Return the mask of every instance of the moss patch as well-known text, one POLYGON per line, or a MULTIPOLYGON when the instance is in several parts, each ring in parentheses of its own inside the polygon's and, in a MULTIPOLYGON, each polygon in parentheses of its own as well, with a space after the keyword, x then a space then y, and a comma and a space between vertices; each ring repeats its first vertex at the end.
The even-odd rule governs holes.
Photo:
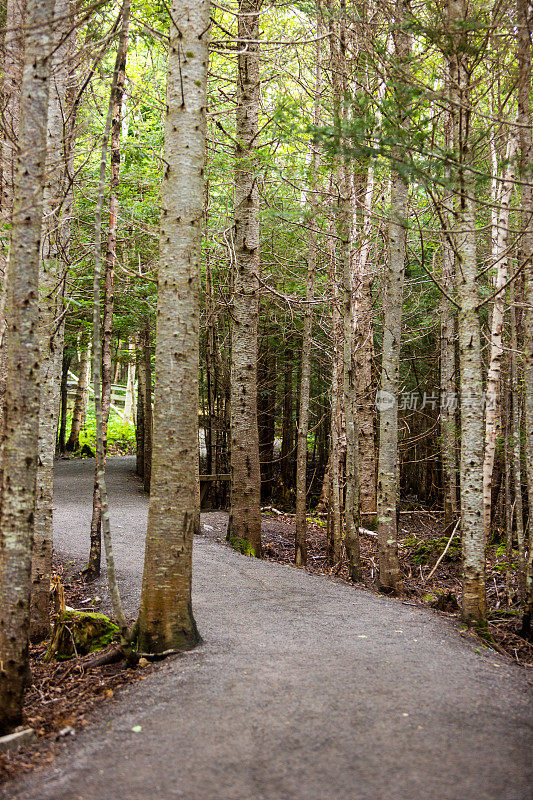
POLYGON ((69 659, 77 655, 83 655, 103 649, 118 637, 119 627, 103 614, 73 610, 65 610, 60 615, 55 623, 50 644, 45 657, 46 661, 56 660, 60 661, 69 659))
MULTIPOLYGON (((412 559, 415 564, 425 565, 437 559, 445 549, 448 541, 448 537, 440 537, 440 538, 422 542, 418 540, 411 538, 404 540, 407 546, 413 547, 412 554, 412 559)), ((443 560, 445 562, 458 562, 461 558, 461 545, 460 541, 454 539, 450 545, 443 560)))
POLYGON ((255 557, 256 553, 252 545, 246 540, 241 537, 231 537, 229 540, 231 546, 238 552, 246 556, 255 557))

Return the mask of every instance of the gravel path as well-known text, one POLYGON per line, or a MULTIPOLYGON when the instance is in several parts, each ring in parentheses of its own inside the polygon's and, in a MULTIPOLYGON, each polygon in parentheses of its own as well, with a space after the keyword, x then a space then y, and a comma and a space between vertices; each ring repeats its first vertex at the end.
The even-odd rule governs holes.
MULTIPOLYGON (((212 539, 224 533, 225 514, 204 514, 201 520, 213 529, 195 542, 194 609, 204 644, 195 651, 171 661, 141 683, 123 689, 119 698, 98 711, 95 723, 77 735, 51 766, 8 788, 4 797, 39 800, 172 800, 468 800, 530 800, 532 787, 531 697, 526 674, 495 653, 460 635, 452 624, 429 611, 416 608, 300 570, 240 556, 212 539)), ((134 615, 138 602, 148 501, 132 471, 131 458, 109 460, 109 483, 116 556, 127 610, 134 615)), ((64 461, 57 464, 54 524, 57 550, 77 564, 85 557, 94 462, 64 461)))

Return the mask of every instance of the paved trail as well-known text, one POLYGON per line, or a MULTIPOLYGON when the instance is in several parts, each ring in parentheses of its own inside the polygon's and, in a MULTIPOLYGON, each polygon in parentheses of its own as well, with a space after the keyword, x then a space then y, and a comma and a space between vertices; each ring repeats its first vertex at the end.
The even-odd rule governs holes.
MULTIPOLYGON (((194 609, 205 644, 192 653, 173 661, 143 682, 124 689, 119 699, 97 712, 97 722, 79 734, 52 766, 9 788, 5 797, 37 800, 371 800, 530 800, 532 785, 531 697, 525 674, 491 651, 479 652, 446 621, 431 613, 299 570, 242 557, 208 538, 199 537, 195 544, 194 609)), ((131 472, 132 459, 110 459, 109 478, 113 529, 121 582, 128 611, 134 614, 138 602, 148 501, 131 472)), ((94 462, 62 462, 57 465, 55 527, 57 550, 76 561, 85 555, 94 462)), ((203 521, 222 532, 223 515, 203 515, 203 521)))

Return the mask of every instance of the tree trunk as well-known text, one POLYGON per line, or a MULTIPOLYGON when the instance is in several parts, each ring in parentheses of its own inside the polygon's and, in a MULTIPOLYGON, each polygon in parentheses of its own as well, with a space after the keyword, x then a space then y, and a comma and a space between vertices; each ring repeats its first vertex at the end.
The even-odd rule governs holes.
POLYGON ((525 423, 526 433, 525 446, 529 517, 527 551, 526 595, 523 622, 523 632, 531 638, 533 622, 533 187, 532 183, 533 167, 533 145, 531 101, 531 64, 532 58, 531 33, 533 22, 533 14, 527 0, 517 0, 518 70, 518 120, 521 157, 520 162, 522 213, 522 255, 524 267, 524 296, 525 306, 524 315, 525 349, 524 381, 525 389, 525 423))
MULTIPOLYGON (((385 281, 383 347, 381 371, 379 410, 380 427, 377 495, 378 525, 379 585, 385 591, 397 593, 401 592, 401 573, 398 555, 397 536, 398 457, 398 413, 399 367, 401 341, 403 290, 404 283, 408 203, 408 185, 402 174, 393 168, 391 180, 391 206, 388 233, 388 259, 385 281)), ((408 0, 399 0, 396 8, 395 55, 400 72, 404 70, 410 57, 410 38, 404 27, 408 8, 408 0)), ((405 107, 402 107, 402 92, 395 88, 396 96, 396 112, 401 126, 405 128, 407 120, 405 107)), ((398 76, 393 74, 392 78, 398 80, 398 76)))
POLYGON ((135 418, 135 347, 134 342, 130 337, 128 340, 128 353, 127 376, 125 397, 124 410, 124 421, 133 422, 135 418))
MULTIPOLYGON (((8 231, 12 224, 14 185, 16 165, 22 77, 25 44, 24 33, 25 0, 7 0, 5 30, 3 39, 2 78, 2 131, 1 154, 2 181, 1 190, 1 224, 8 231)), ((6 314, 6 262, 3 246, 0 250, 0 280, 2 284, 0 298, 0 426, 2 418, 6 387, 7 359, 5 330, 7 325, 6 314)))
POLYGON ((60 455, 64 454, 66 443, 66 428, 68 408, 68 374, 72 361, 72 354, 64 351, 63 358, 61 379, 60 392, 60 421, 56 452, 60 455))
POLYGON ((65 448, 67 452, 73 452, 79 450, 79 436, 84 423, 85 416, 88 398, 88 389, 90 378, 90 358, 91 346, 82 339, 80 345, 81 355, 80 355, 78 380, 74 402, 70 433, 65 448))
POLYGON ((354 178, 354 198, 355 202, 354 217, 354 224, 357 240, 353 255, 354 312, 354 350, 357 403, 356 409, 358 430, 359 478, 360 510, 362 514, 372 517, 376 514, 376 485, 375 394, 373 376, 374 347, 373 342, 372 270, 368 265, 370 249, 371 217, 374 181, 373 167, 369 164, 365 173, 357 172, 354 178))
MULTIPOLYGON (((331 421, 330 444, 329 477, 330 482, 329 493, 327 539, 327 557, 330 567, 338 567, 340 563, 342 554, 341 474, 342 432, 342 385, 343 387, 341 349, 341 320, 339 308, 339 296, 334 236, 330 234, 328 238, 328 250, 332 299, 332 326, 333 334, 331 400, 331 421)), ((331 234, 333 230, 333 220, 330 224, 331 234)))
POLYGON ((206 0, 173 0, 172 5, 165 136, 165 155, 166 169, 163 182, 156 343, 156 377, 152 479, 139 624, 139 644, 142 649, 159 652, 172 648, 192 648, 199 640, 191 604, 192 550, 194 533, 199 533, 198 450, 199 293, 205 155, 206 101, 210 7, 206 0), (179 20, 179 31, 173 20, 179 20))
POLYGON ((136 351, 137 373, 138 382, 137 383, 137 407, 136 430, 136 474, 143 479, 144 476, 144 442, 145 438, 144 423, 145 383, 143 380, 144 372, 144 364, 139 345, 140 339, 140 335, 136 341, 136 351))
POLYGON ((268 332, 264 333, 258 364, 258 426, 261 478, 261 501, 266 504, 271 503, 274 484, 274 448, 276 404, 276 358, 268 332))
MULTIPOLYGON (((300 566, 307 564, 307 527, 306 520, 307 498, 307 440, 308 436, 313 318, 313 305, 317 259, 317 245, 315 229, 318 206, 317 182, 316 178, 319 165, 319 151, 315 142, 311 139, 308 158, 308 189, 302 206, 307 209, 308 231, 306 295, 306 303, 302 335, 300 391, 297 439, 296 472, 295 545, 295 565, 300 566)), ((320 122, 320 106, 322 90, 321 37, 322 30, 320 9, 317 8, 317 34, 313 123, 316 127, 320 122)))
POLYGON ((65 115, 69 74, 68 66, 69 38, 66 34, 69 27, 69 0, 55 0, 54 40, 55 50, 51 63, 51 81, 49 96, 46 178, 43 196, 43 212, 44 224, 39 282, 40 387, 41 391, 39 422, 39 447, 32 564, 32 584, 30 636, 33 641, 40 641, 48 636, 50 627, 49 612, 50 577, 52 560, 53 470, 58 420, 60 387, 64 332, 64 315, 63 311, 66 270, 65 257, 69 249, 70 220, 64 218, 62 201, 70 189, 65 179, 66 173, 63 120, 65 115))
MULTIPOLYGON (((440 356, 440 377, 441 407, 440 411, 442 446, 444 506, 445 522, 448 526, 457 517, 458 509, 457 484, 457 441, 455 415, 456 380, 456 367, 455 344, 456 331, 455 312, 448 298, 443 295, 441 299, 440 356)), ((451 228, 443 238, 442 249, 442 285, 449 296, 453 286, 455 272, 455 254, 447 238, 451 233, 451 228)))
POLYGON ((493 202, 499 204, 496 216, 496 230, 493 236, 493 246, 492 259, 497 268, 496 278, 494 288, 497 293, 494 301, 490 331, 490 351, 486 386, 485 445, 483 471, 483 514, 486 540, 488 541, 491 527, 491 502, 493 470, 497 441, 501 424, 501 408, 499 392, 501 373, 501 362, 504 354, 503 341, 503 328, 505 308, 505 288, 508 277, 508 265, 507 242, 508 238, 510 206, 515 183, 515 161, 518 145, 516 132, 511 130, 505 158, 507 166, 502 177, 499 198, 493 198, 493 202))
POLYGON ((145 327, 143 334, 143 374, 144 382, 143 386, 144 390, 143 400, 144 416, 143 420, 144 432, 143 459, 143 479, 145 491, 149 493, 151 484, 152 455, 153 451, 153 426, 152 403, 152 353, 150 323, 149 317, 147 317, 145 327))
POLYGON ((519 598, 521 603, 525 603, 527 564, 524 531, 522 491, 521 427, 521 407, 522 385, 519 379, 517 360, 518 343, 515 296, 515 287, 513 282, 510 289, 511 344, 510 363, 511 426, 512 458, 512 465, 514 488, 515 513, 518 549, 518 572, 519 598))
POLYGON ((104 282, 102 348, 102 416, 104 451, 104 460, 101 465, 96 460, 93 493, 93 505, 90 529, 90 549, 87 568, 83 571, 88 579, 93 579, 100 575, 101 559, 101 541, 102 507, 98 475, 99 470, 105 471, 105 463, 107 452, 107 431, 111 402, 112 372, 112 355, 111 351, 113 331, 114 293, 114 267, 115 263, 118 219, 118 192, 120 177, 120 140, 122 125, 122 108, 126 74, 126 65, 129 30, 129 4, 127 14, 123 16, 121 32, 115 63, 116 82, 112 99, 112 122, 110 143, 111 161, 108 232, 104 273, 104 282))
POLYGON ((485 562, 485 539, 483 519, 483 423, 480 327, 478 305, 474 189, 469 168, 470 153, 468 137, 471 109, 470 71, 467 63, 468 29, 466 24, 467 8, 464 0, 449 0, 449 23, 454 49, 449 57, 450 73, 450 102, 453 124, 453 142, 457 164, 456 169, 455 244, 458 257, 456 273, 456 289, 459 306, 458 317, 461 420, 461 452, 460 475, 463 564, 463 618, 467 624, 486 625, 485 562))
POLYGON ((257 149, 259 98, 259 63, 260 11, 262 0, 239 0, 238 33, 238 78, 237 83, 234 215, 235 269, 231 345, 231 421, 231 506, 227 537, 234 546, 261 558, 260 469, 257 412, 258 299, 258 282, 260 266, 258 169, 257 149))
POLYGON ((289 346, 284 349, 284 369, 283 392, 282 415, 282 437, 280 458, 281 462, 281 477, 282 491, 284 502, 288 503, 293 482, 293 471, 292 467, 293 459, 294 426, 293 415, 293 371, 292 367, 293 351, 289 346))
MULTIPOLYGON (((446 226, 442 236, 442 285, 447 297, 443 294, 441 298, 440 355, 440 390, 441 396, 440 413, 442 448, 443 488, 443 499, 445 524, 450 525, 458 516, 457 456, 456 405, 456 313, 453 305, 448 298, 452 296, 455 278, 455 252, 453 244, 453 227, 452 216, 449 209, 453 204, 453 199, 449 194, 443 204, 443 221, 446 226)), ((453 148, 452 114, 448 113, 445 118, 444 142, 449 151, 453 148)), ((450 169, 446 167, 445 180, 450 181, 450 169)))
POLYGON ((18 142, 19 154, 15 179, 13 217, 10 252, 6 278, 6 335, 7 375, 0 455, 0 528, 2 557, 0 563, 0 736, 20 724, 23 694, 28 672, 28 648, 30 613, 30 581, 38 448, 39 400, 39 313, 38 290, 44 179, 46 153, 51 37, 54 7, 54 0, 27 0, 25 53, 18 142))

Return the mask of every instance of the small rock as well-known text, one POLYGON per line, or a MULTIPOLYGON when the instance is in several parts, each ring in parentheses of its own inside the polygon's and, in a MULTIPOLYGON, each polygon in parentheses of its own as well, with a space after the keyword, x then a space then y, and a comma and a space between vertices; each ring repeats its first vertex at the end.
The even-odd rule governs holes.
POLYGON ((138 662, 138 667, 142 669, 143 669, 149 666, 150 662, 145 657, 141 657, 138 662))
POLYGON ((60 730, 56 736, 56 740, 67 736, 75 736, 75 729, 70 726, 68 726, 60 730))

